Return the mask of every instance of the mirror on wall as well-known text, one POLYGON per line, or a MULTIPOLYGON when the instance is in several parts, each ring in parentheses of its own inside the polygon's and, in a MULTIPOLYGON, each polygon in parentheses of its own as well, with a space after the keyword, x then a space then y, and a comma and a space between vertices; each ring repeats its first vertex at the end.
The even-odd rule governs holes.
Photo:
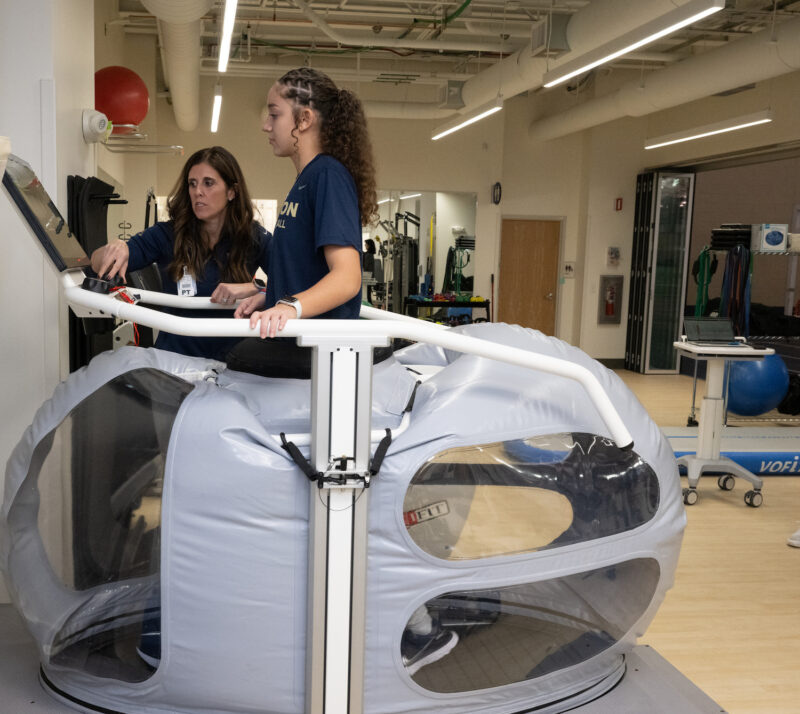
POLYGON ((374 305, 402 313, 405 299, 410 295, 432 295, 442 293, 471 294, 473 287, 476 208, 478 197, 473 193, 424 191, 411 189, 386 189, 378 191, 379 223, 365 234, 365 285, 365 297, 374 305))

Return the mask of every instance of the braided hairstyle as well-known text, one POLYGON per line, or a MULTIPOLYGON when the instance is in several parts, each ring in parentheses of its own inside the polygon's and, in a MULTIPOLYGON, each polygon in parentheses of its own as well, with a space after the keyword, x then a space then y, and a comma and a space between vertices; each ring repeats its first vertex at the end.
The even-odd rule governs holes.
POLYGON ((189 171, 198 164, 205 163, 214 168, 220 175, 227 189, 233 189, 236 195, 228 204, 219 240, 230 239, 230 248, 227 263, 220 266, 220 274, 223 282, 249 282, 253 276, 247 268, 247 261, 256 248, 253 232, 254 210, 241 168, 233 155, 223 147, 215 146, 198 150, 187 160, 167 201, 168 214, 173 221, 174 233, 173 259, 168 268, 168 275, 177 282, 182 275, 185 265, 196 278, 202 276, 208 261, 214 257, 214 250, 209 248, 201 233, 202 222, 197 219, 192 208, 188 184, 189 171))
POLYGON ((294 105, 294 117, 296 126, 301 108, 308 107, 315 111, 320 119, 321 151, 334 157, 345 166, 353 178, 356 186, 362 226, 374 223, 378 218, 375 172, 372 150, 362 103, 354 93, 346 89, 339 89, 329 77, 320 71, 305 67, 288 71, 278 81, 280 95, 294 105))

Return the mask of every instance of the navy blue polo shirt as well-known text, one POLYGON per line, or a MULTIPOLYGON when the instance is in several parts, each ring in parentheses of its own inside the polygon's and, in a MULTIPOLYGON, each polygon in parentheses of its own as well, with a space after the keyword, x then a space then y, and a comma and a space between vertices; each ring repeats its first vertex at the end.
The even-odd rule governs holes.
MULTIPOLYGON (((325 154, 318 154, 299 174, 279 212, 270 248, 266 306, 271 307, 279 298, 299 293, 310 288, 330 272, 323 251, 324 245, 351 246, 361 255, 362 238, 358 199, 354 180, 346 168, 337 159, 325 154)), ((361 297, 359 293, 343 304, 317 317, 322 318, 357 319, 360 313, 361 297)))
MULTIPOLYGON (((173 258, 174 240, 173 222, 157 222, 145 231, 135 235, 128 241, 129 255, 128 271, 136 271, 156 262, 162 282, 162 293, 177 294, 177 283, 169 276, 168 267, 173 258)), ((218 337, 192 337, 160 331, 155 344, 157 348, 188 355, 224 360, 227 353, 241 338, 218 337)), ((197 297, 210 297, 221 280, 220 266, 227 263, 230 250, 230 240, 223 236, 214 248, 214 256, 206 263, 203 274, 196 277, 197 297)), ((271 234, 258 224, 253 223, 253 247, 248 256, 245 267, 252 276, 260 266, 268 275, 271 234)), ((164 312, 184 317, 232 318, 232 311, 215 309, 199 310, 163 307, 164 312)))

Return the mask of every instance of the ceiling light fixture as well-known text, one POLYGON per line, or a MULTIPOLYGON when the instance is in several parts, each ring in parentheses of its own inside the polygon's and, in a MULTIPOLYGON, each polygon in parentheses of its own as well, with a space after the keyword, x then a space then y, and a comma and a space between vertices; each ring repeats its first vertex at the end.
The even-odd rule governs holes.
POLYGON ((218 82, 215 86, 214 96, 212 110, 212 116, 210 129, 211 133, 217 133, 221 109, 222 97, 221 85, 218 82))
POLYGON ((399 197, 399 200, 403 200, 407 199, 414 198, 421 196, 421 193, 414 193, 405 195, 399 197))
POLYGON ((724 8, 726 0, 691 0, 686 3, 604 45, 560 65, 544 74, 543 79, 543 87, 550 88, 646 45, 681 28, 694 23, 724 8))
POLYGON ((393 199, 391 198, 387 198, 377 201, 377 204, 380 205, 390 202, 393 199))
POLYGON ((437 140, 455 132, 484 118, 501 110, 503 105, 502 95, 498 95, 495 99, 488 103, 483 105, 472 111, 465 114, 460 115, 455 119, 435 129, 432 135, 432 140, 437 140))
POLYGON ((727 120, 645 140, 644 148, 648 150, 723 133, 771 122, 773 117, 771 110, 764 110, 759 112, 732 118, 727 120))
POLYGON ((226 0, 224 11, 222 32, 219 51, 218 70, 220 72, 226 71, 229 58, 231 41, 234 27, 237 4, 237 0, 226 0))

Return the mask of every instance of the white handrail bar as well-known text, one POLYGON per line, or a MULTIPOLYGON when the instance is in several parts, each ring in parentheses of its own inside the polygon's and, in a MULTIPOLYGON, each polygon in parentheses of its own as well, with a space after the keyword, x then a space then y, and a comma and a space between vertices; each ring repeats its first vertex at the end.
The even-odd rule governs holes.
MULTIPOLYGON (((209 297, 188 297, 136 288, 128 286, 127 291, 131 296, 136 296, 138 302, 169 307, 179 307, 185 309, 207 309, 234 310, 236 306, 234 305, 211 302, 209 297)), ((394 313, 368 306, 362 305, 360 314, 361 318, 399 321, 417 323, 418 319, 410 316, 394 313)), ((440 329, 447 329, 447 326, 434 323, 428 323, 440 329)), ((436 306, 436 302, 431 302, 430 306, 436 306)), ((72 286, 74 282, 69 282, 68 286, 72 286)))
POLYGON ((155 305, 171 307, 178 307, 186 309, 208 309, 235 310, 236 304, 226 304, 211 302, 210 297, 189 297, 149 290, 136 288, 132 286, 126 286, 126 292, 132 296, 135 296, 139 302, 155 305))
MULTIPOLYGON (((286 337, 336 337, 344 344, 368 341, 378 338, 401 338, 433 344, 449 349, 565 377, 576 381, 584 388, 618 446, 629 449, 632 445, 632 438, 606 393, 596 378, 587 368, 559 358, 538 354, 437 328, 429 323, 411 318, 407 320, 384 319, 378 320, 289 320, 280 335, 286 337)), ((66 274, 62 279, 66 299, 71 304, 173 333, 192 336, 243 337, 257 336, 257 330, 250 328, 248 320, 181 317, 130 304, 111 296, 87 291, 76 285, 72 275, 66 274)))
MULTIPOLYGON (((417 318, 402 314, 387 311, 364 305, 362 305, 360 311, 360 317, 373 320, 387 320, 417 324, 421 322, 436 329, 450 329, 447 325, 426 321, 422 321, 417 318)), ((430 306, 436 306, 436 302, 431 302, 430 306)))

